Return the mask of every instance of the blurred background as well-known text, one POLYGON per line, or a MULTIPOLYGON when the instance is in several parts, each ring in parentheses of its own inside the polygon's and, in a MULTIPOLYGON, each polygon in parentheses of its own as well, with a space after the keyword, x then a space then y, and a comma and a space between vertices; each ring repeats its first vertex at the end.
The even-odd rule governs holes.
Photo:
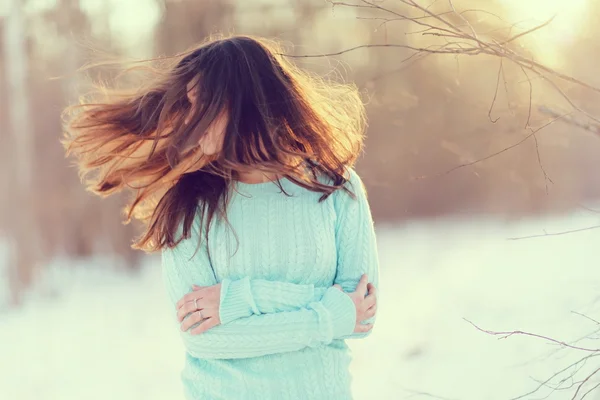
POLYGON ((366 185, 377 228, 381 262, 381 304, 377 327, 367 341, 352 342, 354 390, 357 399, 433 398, 486 400, 515 398, 600 399, 600 372, 586 380, 599 366, 585 357, 598 355, 600 324, 598 254, 600 215, 600 105, 599 101, 600 2, 593 0, 433 0, 409 2, 398 0, 361 1, 289 0, 1 0, 0 11, 0 337, 0 399, 183 399, 179 379, 184 353, 160 279, 159 258, 129 248, 140 226, 122 224, 125 197, 100 199, 85 191, 61 146, 61 110, 75 103, 97 71, 77 71, 87 63, 109 59, 136 60, 177 54, 216 32, 258 35, 281 40, 297 64, 322 75, 357 83, 367 103, 369 124, 365 152, 356 166, 366 185), (440 14, 461 32, 476 34, 544 67, 524 68, 507 58, 458 51, 453 54, 432 54, 407 48, 438 49, 450 42, 456 49, 473 45, 461 37, 444 37, 419 22, 439 24, 425 10, 440 14), (515 335, 501 342, 464 320, 485 329, 499 331, 522 330, 561 340, 561 346, 544 339, 515 335), (526 32, 552 19, 548 26, 526 32))

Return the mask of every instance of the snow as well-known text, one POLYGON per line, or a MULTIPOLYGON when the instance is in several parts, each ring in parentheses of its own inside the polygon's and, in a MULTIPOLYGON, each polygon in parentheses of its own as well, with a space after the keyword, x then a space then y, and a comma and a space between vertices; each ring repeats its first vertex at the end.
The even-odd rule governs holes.
MULTIPOLYGON (((356 399, 431 398, 481 400, 509 399, 530 391, 551 375, 587 354, 577 350, 562 350, 545 340, 516 336, 501 340, 477 330, 465 318, 486 330, 524 330, 571 342, 600 329, 596 323, 572 311, 600 320, 600 275, 597 264, 600 229, 562 235, 515 240, 509 238, 569 230, 598 224, 599 214, 575 213, 567 216, 506 223, 491 219, 416 222, 399 226, 378 226, 381 267, 378 320, 372 335, 366 340, 349 342, 353 352, 353 387, 356 399)), ((115 271, 113 259, 75 260, 56 260, 47 270, 40 284, 27 294, 27 300, 21 309, 0 312, 0 399, 18 400, 183 399, 179 376, 183 361, 184 349, 169 314, 173 311, 166 298, 160 278, 158 257, 149 257, 139 274, 115 271)), ((598 348, 598 336, 591 336, 596 339, 579 341, 578 346, 598 348)), ((591 361, 578 372, 580 379, 599 365, 591 361)), ((558 390, 549 399, 569 399, 573 393, 558 390)), ((525 398, 542 398, 551 391, 547 389, 525 398)), ((600 400, 600 392, 586 396, 587 400, 600 400)), ((568 379, 562 387, 573 384, 568 379)))

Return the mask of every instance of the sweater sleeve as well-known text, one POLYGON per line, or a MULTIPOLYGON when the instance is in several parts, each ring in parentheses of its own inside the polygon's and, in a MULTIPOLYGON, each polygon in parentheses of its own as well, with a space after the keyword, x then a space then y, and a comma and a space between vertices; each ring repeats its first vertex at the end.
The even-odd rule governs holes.
MULTIPOLYGON (((299 350, 308 347, 316 347, 329 344, 334 339, 352 333, 355 325, 355 309, 352 300, 345 294, 335 288, 328 288, 319 301, 312 301, 306 306, 293 311, 278 312, 271 314, 255 315, 238 319, 214 327, 200 335, 192 335, 190 331, 180 332, 185 347, 189 354, 197 358, 218 359, 246 358, 299 350)), ((192 290, 191 285, 211 286, 217 283, 205 253, 201 247, 196 253, 196 245, 193 239, 185 239, 172 249, 163 249, 162 254, 162 264, 163 278, 170 301, 174 306, 181 297, 192 290)), ((173 319, 179 325, 174 311, 173 319)))
MULTIPOLYGON (((355 195, 355 199, 341 189, 332 194, 336 213, 336 245, 338 257, 336 277, 333 284, 340 284, 345 292, 353 292, 362 274, 367 273, 371 282, 379 289, 379 279, 378 256, 374 226, 364 186, 359 176, 353 169, 349 169, 349 183, 348 188, 355 195)), ((283 282, 245 278, 237 280, 224 279, 222 283, 220 313, 222 323, 227 323, 236 319, 250 316, 254 314, 269 313, 292 310, 308 306, 313 301, 321 299, 327 288, 300 285, 283 282)), ((346 335, 342 338, 364 338, 371 333, 370 332, 346 335)), ((374 317, 362 323, 374 323, 374 317)))
MULTIPOLYGON (((336 235, 337 259, 337 271, 334 283, 340 284, 345 292, 353 292, 363 274, 367 274, 370 282, 379 290, 379 261, 374 224, 367 198, 367 194, 361 179, 353 169, 349 169, 349 189, 354 193, 355 199, 343 190, 336 191, 334 201, 337 217, 336 235)), ((351 333, 342 337, 343 339, 356 338, 364 338, 370 335, 371 331, 361 333, 351 333)), ((364 324, 375 323, 376 316, 361 322, 364 324)))
POLYGON ((221 294, 219 310, 221 322, 225 324, 237 319, 256 315, 298 310, 307 307, 311 302, 320 300, 329 287, 316 287, 311 284, 297 284, 286 282, 261 279, 252 279, 247 276, 241 279, 235 280, 228 278, 223 279, 221 283, 221 294))

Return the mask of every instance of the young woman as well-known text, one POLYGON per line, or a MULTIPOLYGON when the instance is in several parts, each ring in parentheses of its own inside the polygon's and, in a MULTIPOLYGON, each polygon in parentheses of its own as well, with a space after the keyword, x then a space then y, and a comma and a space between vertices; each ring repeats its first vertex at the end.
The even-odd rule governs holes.
POLYGON ((373 223, 363 184, 352 167, 362 148, 365 109, 354 86, 334 83, 311 76, 290 64, 274 44, 245 36, 212 39, 175 60, 174 64, 158 72, 134 93, 113 95, 101 101, 83 103, 74 109, 63 141, 68 153, 76 154, 82 174, 96 172, 89 185, 102 196, 130 187, 136 191, 127 215, 144 221, 146 230, 133 247, 150 251, 161 250, 164 281, 186 349, 185 367, 181 375, 187 399, 351 399, 350 352, 344 340, 369 336, 377 308, 378 260, 373 223))

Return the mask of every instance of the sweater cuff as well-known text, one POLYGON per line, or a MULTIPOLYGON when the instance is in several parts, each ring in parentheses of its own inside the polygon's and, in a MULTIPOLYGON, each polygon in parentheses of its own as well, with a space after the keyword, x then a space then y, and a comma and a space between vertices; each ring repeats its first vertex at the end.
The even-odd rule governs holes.
POLYGON ((331 318, 333 339, 338 339, 344 336, 351 335, 354 331, 356 323, 356 309, 353 301, 346 293, 334 287, 330 287, 325 293, 322 299, 322 304, 328 311, 331 318))
POLYGON ((239 280, 232 280, 228 278, 224 279, 221 283, 221 290, 219 311, 219 315, 222 325, 237 319, 251 316, 259 313, 252 296, 249 277, 246 277, 239 280))

